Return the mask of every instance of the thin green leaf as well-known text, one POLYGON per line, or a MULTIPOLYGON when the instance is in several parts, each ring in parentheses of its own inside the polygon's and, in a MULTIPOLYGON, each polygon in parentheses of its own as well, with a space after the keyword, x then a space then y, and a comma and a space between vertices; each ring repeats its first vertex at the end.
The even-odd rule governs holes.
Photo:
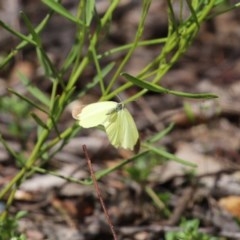
POLYGON ((60 74, 62 75, 73 65, 76 60, 78 56, 81 51, 80 48, 81 48, 81 44, 75 43, 72 47, 70 51, 65 59, 65 61, 64 61, 62 66, 60 70, 61 72, 60 74))
POLYGON ((38 44, 31 38, 33 37, 27 36, 26 36, 22 34, 21 33, 16 31, 2 21, 0 19, 0 26, 1 26, 5 29, 11 33, 15 36, 22 40, 27 42, 28 43, 32 44, 32 45, 36 46, 38 44))
POLYGON ((86 3, 86 25, 89 26, 92 20, 94 13, 95 4, 95 0, 87 0, 86 3))
POLYGON ((145 190, 146 192, 153 201, 158 208, 163 212, 166 217, 170 217, 171 213, 169 209, 167 208, 165 203, 161 200, 159 196, 152 188, 153 187, 147 186, 145 186, 145 190))
POLYGON ((189 98, 200 99, 206 99, 217 98, 218 96, 214 94, 208 93, 189 93, 171 90, 164 88, 156 84, 141 80, 126 73, 122 73, 121 75, 125 77, 127 80, 140 87, 147 90, 160 93, 171 94, 177 96, 189 98))
POLYGON ((39 125, 43 128, 49 130, 48 126, 34 113, 32 111, 31 115, 33 118, 37 123, 39 125))
POLYGON ((36 42, 38 47, 40 47, 41 43, 41 41, 38 34, 36 32, 31 22, 27 16, 24 12, 20 12, 21 16, 29 31, 32 36, 33 40, 36 42))
POLYGON ((215 4, 217 9, 218 10, 213 9, 215 10, 210 14, 209 15, 207 18, 208 19, 212 19, 219 15, 223 14, 227 12, 232 11, 235 9, 240 7, 240 3, 237 3, 232 6, 226 5, 223 4, 226 3, 224 0, 221 1, 221 0, 218 1, 217 0, 215 4), (216 5, 223 5, 223 7, 219 6, 216 5))
POLYGON ((34 166, 31 166, 32 169, 36 172, 46 174, 50 174, 50 175, 58 177, 73 183, 83 184, 86 185, 86 182, 84 180, 80 180, 72 177, 65 176, 53 171, 47 170, 46 169, 34 166))
POLYGON ((41 48, 36 48, 37 55, 42 67, 43 67, 45 72, 47 76, 55 78, 57 77, 57 74, 55 69, 51 61, 44 50, 41 48))
POLYGON ((175 16, 171 0, 167 0, 168 7, 169 23, 169 34, 173 31, 175 31, 177 33, 178 37, 180 36, 179 31, 178 21, 175 16))
POLYGON ((194 8, 193 7, 191 1, 187 0, 186 1, 188 6, 190 10, 193 17, 194 21, 195 22, 197 27, 198 27, 199 30, 200 26, 197 15, 194 8))
MULTIPOLYGON (((100 79, 99 80, 99 75, 96 75, 93 79, 93 81, 87 84, 86 85, 82 90, 80 94, 79 93, 79 97, 84 96, 87 91, 94 87, 99 83, 100 79)), ((113 62, 109 63, 103 70, 102 68, 101 75, 103 78, 112 70, 115 65, 115 64, 116 63, 113 62)))
POLYGON ((9 89, 7 90, 20 98, 31 105, 37 109, 38 109, 43 112, 47 114, 49 113, 44 109, 40 107, 31 100, 24 96, 16 92, 12 89, 9 89))
POLYGON ((28 80, 26 76, 21 73, 19 73, 20 77, 20 79, 25 86, 26 86, 28 90, 32 95, 34 97, 37 99, 46 106, 49 106, 50 100, 40 89, 32 85, 30 81, 28 80))
MULTIPOLYGON (((36 46, 37 44, 32 40, 32 36, 28 35, 28 36, 21 35, 24 37, 20 39, 24 40, 19 44, 18 43, 17 47, 10 52, 7 57, 5 57, 3 61, 0 64, 0 69, 4 66, 17 54, 19 50, 23 49, 28 43, 32 44, 36 46)), ((51 17, 52 14, 47 14, 46 16, 36 28, 36 32, 39 33, 41 32, 48 22, 51 17)), ((0 24, 1 26, 1 22, 0 20, 0 24)))
POLYGON ((150 150, 158 155, 159 155, 164 158, 180 163, 187 166, 196 168, 198 166, 195 164, 190 162, 177 157, 176 155, 175 157, 175 155, 165 151, 166 150, 160 149, 162 148, 157 148, 149 144, 146 144, 145 142, 144 146, 148 148, 150 150))
POLYGON ((51 118, 54 130, 55 130, 59 139, 61 139, 60 133, 57 127, 56 120, 55 121, 55 116, 57 116, 61 114, 63 108, 62 104, 61 106, 59 102, 60 96, 58 95, 53 99, 55 100, 51 106, 50 110, 51 114, 50 118, 51 118), (59 109, 59 107, 60 105, 62 109, 59 109))
POLYGON ((56 74, 53 66, 49 58, 46 53, 42 48, 42 45, 41 40, 39 35, 35 30, 31 22, 26 15, 22 12, 21 15, 30 33, 37 44, 36 49, 38 58, 45 71, 47 76, 56 76, 56 74))
POLYGON ((95 47, 92 47, 91 50, 93 61, 94 61, 97 72, 97 76, 95 76, 99 79, 99 83, 102 94, 104 95, 105 89, 103 77, 99 61, 97 57, 97 55, 95 47))
MULTIPOLYGON (((104 77, 112 70, 115 65, 115 62, 110 62, 109 64, 104 67, 101 71, 102 77, 104 77)), ((99 82, 99 78, 98 75, 96 75, 93 80, 95 81, 98 80, 99 82)))
POLYGON ((81 21, 74 16, 59 3, 55 1, 51 0, 42 0, 42 2, 48 6, 50 8, 62 16, 71 21, 75 23, 83 25, 81 21))
POLYGON ((1 134, 0 135, 0 141, 9 154, 14 157, 14 158, 20 160, 18 161, 22 160, 21 155, 17 154, 9 145, 7 142, 7 141, 4 140, 1 134))
POLYGON ((47 76, 53 76, 57 75, 55 73, 54 67, 52 65, 52 64, 45 51, 43 51, 42 46, 41 40, 38 33, 35 30, 31 22, 26 15, 22 12, 21 15, 30 33, 37 44, 36 49, 38 58, 41 64, 45 70, 47 76))
MULTIPOLYGON (((95 172, 96 179, 98 180, 112 172, 113 172, 127 164, 135 160, 140 159, 138 158, 145 155, 149 152, 148 150, 137 154, 130 158, 125 160, 110 168, 102 170, 95 172)), ((91 178, 88 178, 84 180, 84 184, 88 185, 93 183, 91 178)))
POLYGON ((155 135, 151 137, 146 141, 149 143, 154 143, 158 141, 168 134, 173 128, 174 127, 174 123, 171 123, 168 127, 163 130, 155 135))

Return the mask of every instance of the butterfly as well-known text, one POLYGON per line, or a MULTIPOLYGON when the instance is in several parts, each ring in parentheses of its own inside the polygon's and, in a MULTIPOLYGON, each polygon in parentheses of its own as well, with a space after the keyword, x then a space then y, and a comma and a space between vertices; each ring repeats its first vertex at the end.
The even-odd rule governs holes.
POLYGON ((126 108, 124 104, 120 102, 120 103, 112 101, 101 101, 103 102, 98 102, 87 105, 82 108, 79 113, 73 113, 75 119, 79 120, 79 125, 84 128, 89 128, 93 127, 102 126, 107 134, 109 140, 114 147, 127 149, 134 150, 139 141, 139 134, 135 123, 132 116, 126 108))

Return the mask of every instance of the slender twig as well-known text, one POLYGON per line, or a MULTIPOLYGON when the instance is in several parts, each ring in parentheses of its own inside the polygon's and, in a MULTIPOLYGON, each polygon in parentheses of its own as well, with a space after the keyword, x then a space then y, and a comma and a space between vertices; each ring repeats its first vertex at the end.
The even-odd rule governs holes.
POLYGON ((86 145, 82 145, 83 149, 88 165, 92 180, 93 180, 94 185, 97 195, 99 199, 105 215, 107 221, 112 233, 114 240, 118 240, 114 227, 112 223, 106 207, 104 203, 102 195, 97 182, 92 166, 90 158, 88 154, 87 148, 86 145))

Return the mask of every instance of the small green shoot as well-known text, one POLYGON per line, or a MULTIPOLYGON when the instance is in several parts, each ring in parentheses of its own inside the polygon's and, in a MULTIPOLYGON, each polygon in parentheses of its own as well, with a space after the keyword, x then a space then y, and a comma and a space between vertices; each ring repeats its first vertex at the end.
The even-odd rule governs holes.
POLYGON ((192 123, 194 123, 195 119, 195 115, 192 109, 190 104, 186 102, 185 101, 183 108, 184 106, 184 110, 188 118, 188 120, 192 123))
POLYGON ((220 240, 219 238, 211 236, 208 234, 203 233, 199 231, 199 225, 200 223, 198 219, 195 219, 191 220, 183 220, 181 224, 180 225, 181 230, 175 232, 171 231, 166 233, 165 235, 165 239, 168 240, 220 240))
POLYGON ((19 233, 18 230, 18 221, 22 218, 26 216, 27 212, 23 211, 21 211, 17 213, 16 214, 13 218, 9 216, 3 221, 0 220, 0 239, 5 240, 27 240, 27 239, 24 235, 19 233))

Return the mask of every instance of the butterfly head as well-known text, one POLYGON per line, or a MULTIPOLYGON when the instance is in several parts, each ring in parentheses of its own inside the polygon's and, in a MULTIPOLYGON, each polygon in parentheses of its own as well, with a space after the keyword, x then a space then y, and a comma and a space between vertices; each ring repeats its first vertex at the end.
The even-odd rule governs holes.
POLYGON ((118 103, 115 109, 116 112, 118 112, 124 109, 125 107, 124 103, 120 102, 122 103, 118 103))

